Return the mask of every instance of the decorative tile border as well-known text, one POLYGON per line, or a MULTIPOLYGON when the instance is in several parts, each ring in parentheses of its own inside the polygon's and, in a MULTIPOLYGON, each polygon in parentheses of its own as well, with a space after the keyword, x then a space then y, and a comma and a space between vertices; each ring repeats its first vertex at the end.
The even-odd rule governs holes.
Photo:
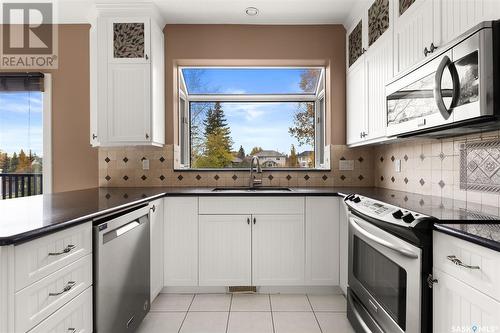
MULTIPOLYGON (((99 148, 99 185, 105 187, 173 186, 246 186, 249 181, 249 173, 245 171, 231 170, 197 171, 193 170, 187 171, 173 171, 174 150, 172 145, 161 148, 148 147, 134 148, 99 148), (150 170, 142 170, 142 159, 149 160, 150 170)), ((333 146, 331 152, 333 164, 332 169, 326 172, 301 170, 265 171, 263 175, 263 186, 287 186, 291 187, 312 186, 373 186, 373 177, 372 148, 349 149, 345 146, 333 146), (340 159, 349 159, 354 161, 355 168, 351 171, 339 171, 338 164, 340 159)))
POLYGON ((494 140, 471 143, 466 143, 462 144, 460 154, 460 188, 466 190, 493 192, 497 193, 500 192, 500 140, 494 140))
POLYGON ((400 16, 403 15, 406 10, 411 7, 411 5, 417 0, 399 0, 399 14, 400 16))

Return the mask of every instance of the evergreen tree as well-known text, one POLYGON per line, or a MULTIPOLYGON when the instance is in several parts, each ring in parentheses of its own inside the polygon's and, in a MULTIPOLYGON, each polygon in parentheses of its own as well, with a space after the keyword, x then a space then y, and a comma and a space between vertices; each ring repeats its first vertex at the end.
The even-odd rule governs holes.
POLYGON ((0 153, 0 172, 4 173, 8 173, 10 169, 10 158, 7 153, 0 153))
POLYGON ((16 152, 14 152, 10 161, 9 173, 10 172, 16 172, 17 168, 19 164, 19 160, 18 156, 16 152))
POLYGON ((242 160, 244 159, 246 155, 243 147, 241 145, 237 154, 237 157, 241 159, 242 160))
POLYGON ((228 152, 230 152, 232 144, 230 134, 230 130, 227 124, 224 112, 221 106, 220 102, 215 102, 214 107, 209 109, 207 113, 206 119, 204 121, 205 130, 204 134, 206 139, 208 139, 209 135, 222 135, 223 139, 221 143, 228 152))
POLYGON ((22 148, 19 154, 19 161, 16 171, 21 172, 30 172, 31 170, 31 165, 33 160, 31 155, 31 151, 29 156, 27 155, 26 154, 22 148))
POLYGON ((293 144, 292 143, 291 150, 289 160, 289 166, 292 167, 296 167, 298 164, 298 158, 296 152, 296 150, 293 144))

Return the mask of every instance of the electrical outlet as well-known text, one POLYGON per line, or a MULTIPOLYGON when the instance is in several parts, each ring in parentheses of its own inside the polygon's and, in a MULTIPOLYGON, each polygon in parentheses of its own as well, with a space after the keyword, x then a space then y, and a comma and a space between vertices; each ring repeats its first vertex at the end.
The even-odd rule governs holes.
POLYGON ((143 159, 142 162, 142 169, 145 170, 149 170, 149 160, 147 159, 143 159))
POLYGON ((401 172, 401 160, 398 159, 394 161, 395 172, 399 172, 397 173, 401 172))
POLYGON ((350 171, 354 170, 354 160, 339 160, 339 170, 342 171, 350 171))

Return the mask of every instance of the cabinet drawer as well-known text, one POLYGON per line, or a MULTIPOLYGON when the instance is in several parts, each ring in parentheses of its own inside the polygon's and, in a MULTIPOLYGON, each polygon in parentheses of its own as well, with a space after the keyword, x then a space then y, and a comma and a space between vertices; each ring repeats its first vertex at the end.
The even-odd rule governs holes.
POLYGON ((304 209, 305 201, 304 197, 253 197, 199 197, 199 214, 256 214, 265 214, 269 215, 276 214, 284 215, 289 214, 304 214, 304 209))
POLYGON ((434 248, 433 261, 434 267, 439 269, 457 279, 467 284, 497 300, 500 301, 500 285, 498 282, 498 276, 500 276, 500 253, 464 240, 438 232, 433 232, 433 244, 434 248), (447 257, 454 256, 465 265, 478 266, 480 269, 473 269, 460 266, 455 264, 447 257))
POLYGON ((54 233, 22 244, 15 247, 15 289, 17 291, 43 278, 92 252, 92 234, 91 223, 83 223, 81 225, 54 233))
POLYGON ((15 294, 15 328, 16 332, 25 332, 41 322, 46 318, 83 291, 92 285, 92 255, 87 255, 50 275, 21 290, 15 294))
POLYGON ((91 333, 93 325, 92 322, 92 288, 87 288, 86 290, 76 297, 30 331, 30 333, 91 333))

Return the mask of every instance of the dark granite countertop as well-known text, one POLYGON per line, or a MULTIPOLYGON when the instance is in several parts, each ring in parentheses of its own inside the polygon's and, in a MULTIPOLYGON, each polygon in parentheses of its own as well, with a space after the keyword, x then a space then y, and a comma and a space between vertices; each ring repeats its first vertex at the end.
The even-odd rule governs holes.
POLYGON ((391 204, 432 216, 440 220, 436 229, 491 247, 496 244, 500 252, 500 238, 497 233, 493 232, 500 222, 499 208, 467 203, 455 200, 378 188, 339 187, 303 188, 294 188, 289 192, 246 192, 236 193, 212 192, 213 188, 175 187, 147 187, 143 188, 98 188, 21 198, 0 201, 0 245, 15 244, 81 223, 89 222, 94 218, 108 213, 153 200, 163 196, 203 196, 207 195, 230 196, 240 195, 283 196, 343 196, 353 193, 362 195, 391 204))

